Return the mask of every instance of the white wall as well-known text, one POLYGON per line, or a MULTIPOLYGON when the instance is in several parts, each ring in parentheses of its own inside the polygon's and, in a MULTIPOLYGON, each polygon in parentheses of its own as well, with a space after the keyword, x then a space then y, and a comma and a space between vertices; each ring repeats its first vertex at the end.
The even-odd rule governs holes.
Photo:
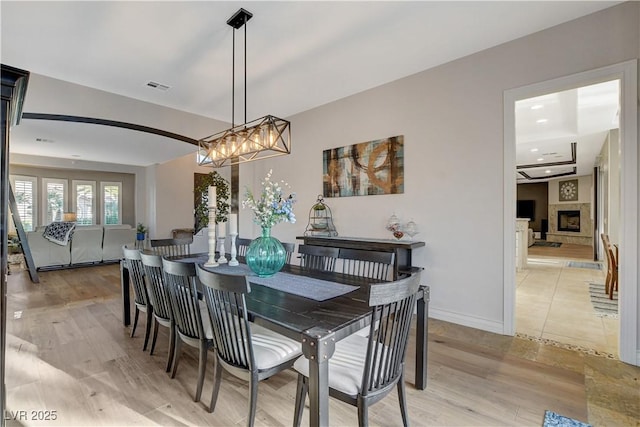
MULTIPOLYGON (((194 173, 208 173, 213 170, 209 167, 197 166, 195 149, 194 153, 163 164, 150 167, 152 171, 154 186, 147 187, 150 194, 146 197, 153 197, 156 202, 150 204, 149 212, 150 238, 169 238, 171 230, 177 228, 194 228, 194 173)), ((217 170, 225 179, 230 180, 230 167, 217 170)))
MULTIPOLYGON (((299 202, 295 209, 299 219, 296 225, 281 224, 273 228, 274 234, 282 240, 291 241, 305 230, 309 210, 322 188, 322 150, 397 135, 405 136, 405 194, 327 199, 340 236, 390 237, 383 225, 393 212, 405 219, 413 218, 422 231, 417 237, 427 242, 426 247, 416 251, 414 263, 425 268, 423 281, 431 286, 431 316, 491 331, 503 332, 503 279, 504 241, 502 201, 505 184, 503 178, 503 94, 504 90, 622 62, 640 56, 639 3, 630 2, 455 61, 291 117, 293 149, 292 155, 248 165, 240 171, 242 177, 250 168, 255 174, 244 182, 257 188, 262 177, 272 167, 277 178, 287 180, 298 194, 299 202)), ((250 223, 247 212, 241 211, 241 228, 250 223)))

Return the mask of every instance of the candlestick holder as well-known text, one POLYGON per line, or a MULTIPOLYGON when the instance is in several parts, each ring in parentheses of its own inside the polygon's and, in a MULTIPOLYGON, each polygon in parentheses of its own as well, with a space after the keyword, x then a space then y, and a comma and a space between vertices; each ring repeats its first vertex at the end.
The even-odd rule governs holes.
POLYGON ((236 243, 235 244, 236 240, 237 233, 230 233, 231 245, 231 250, 230 254, 231 258, 228 263, 229 266, 237 266, 240 264, 239 263, 236 258, 237 254, 236 243))
POLYGON ((225 237, 220 237, 218 238, 219 246, 219 255, 218 261, 217 259, 218 264, 224 264, 228 262, 228 261, 225 256, 225 237))
POLYGON ((219 265, 216 261, 215 254, 216 247, 216 243, 215 234, 216 236, 215 227, 215 219, 216 215, 214 206, 209 206, 209 215, 208 238, 208 246, 209 250, 208 255, 208 259, 204 266, 207 267, 216 267, 219 265))

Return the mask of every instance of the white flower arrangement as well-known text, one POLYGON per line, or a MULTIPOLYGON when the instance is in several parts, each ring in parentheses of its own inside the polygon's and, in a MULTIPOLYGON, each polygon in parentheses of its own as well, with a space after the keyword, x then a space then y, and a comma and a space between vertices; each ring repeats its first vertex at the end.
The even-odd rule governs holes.
POLYGON ((242 202, 243 208, 250 208, 254 213, 254 222, 264 228, 270 228, 281 222, 286 222, 295 223, 296 219, 293 210, 293 205, 296 201, 294 192, 285 197, 283 191, 283 187, 290 188, 289 184, 283 181, 271 181, 272 171, 271 169, 262 182, 262 191, 259 199, 255 198, 251 191, 247 188, 245 194, 245 198, 242 202))

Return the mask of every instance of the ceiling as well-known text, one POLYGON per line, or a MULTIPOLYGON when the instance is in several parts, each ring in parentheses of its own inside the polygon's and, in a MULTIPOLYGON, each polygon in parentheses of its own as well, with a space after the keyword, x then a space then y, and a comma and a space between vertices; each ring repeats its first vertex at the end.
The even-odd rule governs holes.
POLYGON ((619 79, 579 88, 518 101, 515 108, 516 136, 517 182, 543 182, 555 177, 572 175, 577 176, 592 174, 596 158, 600 152, 609 130, 618 128, 620 106, 619 79))
MULTIPOLYGON (((284 118, 330 102, 620 3, 603 1, 510 1, 314 2, 220 2, 117 1, 41 2, 4 0, 0 2, 1 26, 1 63, 32 72, 24 112, 87 116, 87 100, 80 97, 57 97, 52 104, 50 86, 72 83, 117 96, 117 104, 105 103, 105 110, 148 108, 153 105, 231 123, 231 76, 232 28, 225 23, 241 6, 255 15, 247 25, 247 120, 270 114, 284 118), (151 81, 168 86, 167 90, 154 89, 146 85, 151 81)), ((11 151, 16 153, 141 166, 160 163, 196 150, 194 146, 171 138, 105 126, 24 119, 11 133, 11 151)), ((578 138, 583 130, 591 135, 601 132, 581 124, 581 120, 566 113, 569 103, 547 103, 544 111, 563 110, 563 124, 548 123, 544 133, 536 126, 522 124, 537 111, 518 111, 518 154, 537 141, 543 152, 560 152, 566 145, 566 138, 578 138)), ((244 28, 236 32, 236 123, 244 118, 242 71, 244 28)), ((203 128, 182 130, 181 134, 195 140, 212 134, 203 128)))

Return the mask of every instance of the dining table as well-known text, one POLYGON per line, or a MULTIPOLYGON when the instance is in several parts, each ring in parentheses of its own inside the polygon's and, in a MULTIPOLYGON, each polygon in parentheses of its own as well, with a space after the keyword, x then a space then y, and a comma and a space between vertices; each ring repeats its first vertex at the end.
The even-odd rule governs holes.
MULTIPOLYGON (((375 279, 335 272, 305 269, 297 265, 288 264, 272 277, 262 278, 252 273, 240 256, 240 266, 224 264, 214 267, 204 266, 208 258, 207 254, 166 257, 169 259, 196 263, 211 271, 216 271, 226 274, 239 274, 248 276, 252 291, 245 296, 248 310, 252 321, 300 342, 303 354, 309 361, 309 409, 311 426, 329 426, 329 396, 328 367, 337 342, 369 325, 371 321, 371 309, 367 302, 368 288, 383 282, 375 279)), ((423 391, 427 384, 427 343, 429 287, 423 284, 418 291, 416 309, 415 346, 415 388, 423 391)), ((128 270, 125 263, 121 262, 121 278, 124 326, 128 326, 130 322, 130 287, 128 270)))

